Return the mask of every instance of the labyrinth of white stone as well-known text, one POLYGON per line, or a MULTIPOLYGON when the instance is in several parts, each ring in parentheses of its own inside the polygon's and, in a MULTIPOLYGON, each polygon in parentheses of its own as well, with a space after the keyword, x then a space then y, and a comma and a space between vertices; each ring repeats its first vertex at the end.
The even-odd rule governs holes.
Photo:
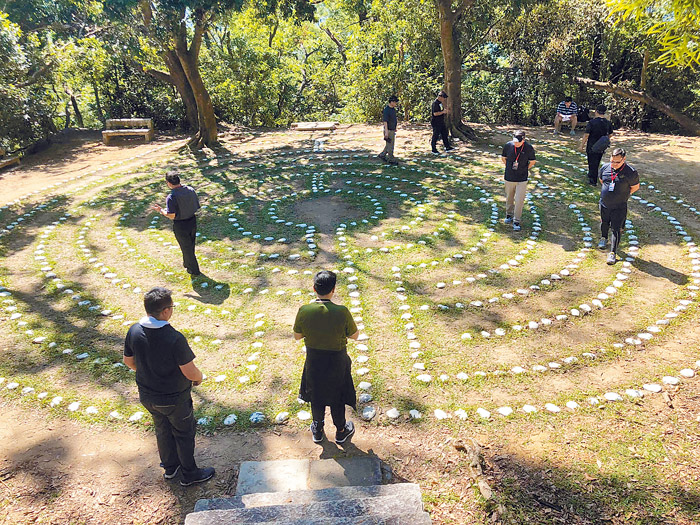
POLYGON ((348 346, 359 399, 358 416, 373 424, 475 423, 498 426, 500 420, 538 417, 563 418, 576 413, 595 413, 614 404, 633 403, 643 410, 648 399, 696 380, 698 340, 668 351, 665 346, 671 337, 682 338, 696 312, 700 277, 700 253, 692 234, 700 212, 671 189, 645 181, 631 200, 622 246, 622 261, 608 267, 598 244, 598 192, 585 184, 585 157, 560 143, 533 139, 539 161, 531 176, 521 233, 503 224, 504 208, 500 146, 509 136, 496 134, 489 146, 462 146, 456 155, 437 157, 410 150, 399 167, 380 165, 370 147, 334 135, 321 144, 295 131, 276 138, 258 135, 256 152, 198 156, 174 154, 161 162, 140 162, 135 169, 104 165, 92 172, 89 184, 75 179, 64 193, 61 183, 0 208, 2 325, 8 350, 0 366, 0 393, 7 398, 66 417, 124 427, 147 424, 149 416, 139 404, 133 374, 122 363, 123 338, 129 326, 143 315, 142 294, 155 285, 173 289, 176 308, 172 324, 186 335, 207 378, 193 393, 199 425, 204 430, 284 423, 302 426, 311 409, 296 398, 304 359, 303 343, 292 341, 292 323, 298 307, 313 299, 312 275, 324 268, 338 272, 337 300, 350 308, 362 335, 348 346), (168 190, 162 176, 173 169, 201 195, 197 252, 203 276, 193 279, 185 272, 169 221, 150 210, 152 202, 163 204, 168 190))

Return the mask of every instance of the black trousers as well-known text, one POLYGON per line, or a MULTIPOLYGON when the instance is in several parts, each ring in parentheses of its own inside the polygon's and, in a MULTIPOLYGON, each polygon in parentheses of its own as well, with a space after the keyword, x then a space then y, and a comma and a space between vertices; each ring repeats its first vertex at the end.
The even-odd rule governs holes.
POLYGON ((172 468, 181 465, 183 476, 194 475, 198 469, 194 458, 195 438, 196 429, 191 396, 187 395, 174 404, 163 405, 142 398, 140 403, 151 413, 154 423, 158 449, 162 465, 166 469, 172 468))
POLYGON ((197 227, 195 215, 192 218, 183 220, 175 220, 173 223, 173 231, 182 253, 183 259, 183 265, 186 269, 188 273, 196 275, 200 273, 199 266, 195 254, 196 232, 197 227))
POLYGON ((627 214, 627 205, 623 208, 611 209, 607 208, 599 203, 601 219, 601 237, 607 239, 610 231, 612 233, 611 246, 611 252, 617 253, 617 251, 620 241, 622 229, 625 223, 627 214))
POLYGON ((448 129, 444 123, 441 125, 433 126, 433 131, 431 141, 431 148, 435 152, 438 139, 441 137, 445 148, 447 149, 451 147, 449 141, 448 129))
POLYGON ((590 185, 597 185, 598 179, 598 173, 601 161, 604 153, 596 153, 587 149, 588 171, 588 177, 590 185))
MULTIPOLYGON (((345 413, 345 406, 344 402, 339 404, 330 406, 331 415, 335 426, 338 431, 342 430, 345 426, 346 422, 345 413)), ((326 405, 314 404, 312 402, 311 407, 313 421, 319 423, 319 425, 323 425, 325 418, 325 413, 326 405)))

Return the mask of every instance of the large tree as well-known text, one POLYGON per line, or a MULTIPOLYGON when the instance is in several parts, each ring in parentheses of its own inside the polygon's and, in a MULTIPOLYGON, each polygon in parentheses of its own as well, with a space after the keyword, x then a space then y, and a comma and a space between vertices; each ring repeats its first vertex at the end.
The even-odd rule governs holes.
POLYGON ((188 122, 194 133, 189 145, 195 148, 218 146, 218 129, 212 101, 199 69, 199 57, 204 37, 211 26, 222 13, 232 9, 240 9, 244 0, 158 0, 106 0, 107 12, 122 23, 135 44, 137 59, 144 71, 154 77, 171 84, 176 88, 184 104, 188 122), (155 54, 168 71, 162 71, 155 64, 155 54))
POLYGON ((458 138, 472 140, 476 138, 475 132, 462 121, 462 98, 461 94, 462 84, 462 66, 464 58, 461 48, 460 24, 474 9, 476 0, 435 0, 439 18, 441 47, 444 63, 444 80, 445 90, 448 95, 447 104, 447 125, 452 135, 458 138))

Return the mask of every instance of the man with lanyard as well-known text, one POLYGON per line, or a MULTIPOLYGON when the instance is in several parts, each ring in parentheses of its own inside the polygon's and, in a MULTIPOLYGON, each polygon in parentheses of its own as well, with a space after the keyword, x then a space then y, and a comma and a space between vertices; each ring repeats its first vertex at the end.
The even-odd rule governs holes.
POLYGON ((525 131, 519 130, 513 134, 513 140, 504 145, 502 153, 502 162, 505 166, 506 217, 505 224, 512 224, 514 231, 521 231, 521 217, 526 194, 529 169, 536 164, 535 149, 525 141, 525 131))
POLYGON ((569 122, 571 127, 570 135, 575 137, 575 129, 578 122, 578 107, 571 96, 567 96, 564 101, 560 102, 557 108, 557 112, 554 119, 554 124, 555 128, 554 135, 558 135, 560 132, 561 126, 563 122, 569 122))
POLYGON ((398 162, 394 157, 394 149, 397 125, 397 115, 396 108, 398 104, 398 97, 394 95, 389 97, 387 105, 384 109, 382 114, 383 128, 383 133, 385 144, 383 151, 378 156, 384 161, 395 166, 398 162))
POLYGON ((599 150, 595 146, 602 137, 610 137, 613 133, 612 125, 609 120, 603 118, 608 108, 602 104, 596 107, 595 114, 595 118, 588 122, 581 142, 580 151, 586 151, 588 163, 588 174, 589 184, 593 186, 597 186, 599 166, 606 149, 599 150))
POLYGON ((193 276, 200 276, 200 269, 195 254, 195 249, 197 225, 195 212, 201 208, 196 192, 192 187, 181 185, 179 175, 172 173, 168 173, 165 178, 167 184, 171 191, 166 200, 166 205, 165 209, 154 203, 153 209, 169 219, 173 220, 173 231, 182 253, 184 266, 189 274, 193 276))
POLYGON ((355 432, 354 424, 345 418, 345 404, 356 409, 356 395, 351 372, 351 361, 346 349, 348 337, 357 341, 359 332, 351 314, 346 307, 332 302, 336 284, 336 273, 329 271, 320 271, 314 277, 314 289, 318 298, 311 303, 302 306, 297 313, 293 329, 295 341, 304 338, 306 347, 306 356, 299 394, 300 399, 310 403, 313 420, 311 425, 312 439, 316 444, 324 440, 324 424, 326 407, 329 406, 333 422, 336 428, 335 443, 344 444, 355 432))
POLYGON ((612 153, 609 163, 604 164, 601 168, 599 177, 602 185, 599 205, 601 218, 601 238, 598 246, 602 251, 606 248, 608 240, 608 232, 612 232, 611 248, 607 258, 607 264, 612 265, 616 264, 616 254, 619 244, 623 225, 625 224, 627 213, 627 203, 631 194, 637 191, 640 186, 638 173, 634 168, 626 163, 626 151, 621 148, 615 148, 612 153))
POLYGON ((147 315, 131 326, 125 339, 123 358, 123 363, 136 372, 135 377, 141 403, 152 415, 160 458, 166 481, 175 478, 181 470, 182 476, 181 485, 186 486, 207 481, 215 475, 215 469, 211 467, 199 468, 194 458, 196 428, 190 389, 203 381, 203 374, 194 363, 195 356, 183 334, 173 328, 169 323, 174 307, 171 292, 163 287, 155 287, 144 295, 144 305, 147 315))
POLYGON ((431 141, 431 145, 432 153, 437 155, 439 152, 436 147, 438 139, 441 137, 446 151, 450 151, 454 149, 450 144, 448 134, 448 130, 445 121, 445 116, 448 112, 445 107, 445 103, 448 96, 445 91, 441 91, 431 106, 431 124, 433 131, 431 141))

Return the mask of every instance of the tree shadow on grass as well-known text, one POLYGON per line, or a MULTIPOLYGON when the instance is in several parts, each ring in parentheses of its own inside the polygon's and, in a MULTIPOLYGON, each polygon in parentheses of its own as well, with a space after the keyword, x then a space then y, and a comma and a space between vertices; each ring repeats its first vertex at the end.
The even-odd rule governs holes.
POLYGON ((609 523, 662 524, 671 523, 697 523, 700 518, 700 492, 681 486, 678 482, 651 478, 641 481, 631 474, 590 474, 580 469, 555 466, 548 462, 537 461, 525 456, 509 456, 496 454, 488 458, 493 467, 496 480, 492 487, 495 491, 495 499, 486 503, 486 508, 494 511, 499 504, 507 511, 501 516, 502 523, 557 523, 576 524, 609 523))

